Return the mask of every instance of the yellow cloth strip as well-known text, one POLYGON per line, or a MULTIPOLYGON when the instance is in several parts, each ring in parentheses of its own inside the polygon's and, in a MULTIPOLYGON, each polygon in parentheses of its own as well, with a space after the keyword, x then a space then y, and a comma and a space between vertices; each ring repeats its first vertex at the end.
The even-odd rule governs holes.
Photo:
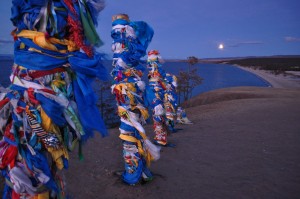
POLYGON ((69 40, 63 39, 59 39, 51 37, 46 37, 45 33, 36 31, 26 30, 22 30, 21 32, 17 34, 18 37, 22 37, 30 39, 36 44, 41 47, 45 49, 54 51, 62 53, 67 53, 67 51, 65 50, 58 50, 55 45, 55 44, 59 44, 67 46, 67 50, 71 52, 79 49, 74 42, 69 40))
POLYGON ((60 142, 61 140, 62 142, 61 137, 60 131, 58 126, 54 124, 53 123, 51 119, 45 112, 41 107, 40 112, 40 113, 42 121, 41 125, 43 129, 47 132, 51 132, 56 134, 60 139, 60 142))
POLYGON ((149 118, 149 114, 148 109, 147 109, 143 107, 144 108, 139 108, 140 111, 144 119, 147 120, 149 118))
POLYGON ((127 141, 135 143, 139 142, 139 140, 132 136, 128 135, 121 134, 120 133, 119 138, 125 141, 127 141))
POLYGON ((126 94, 130 101, 130 105, 136 105, 135 98, 133 97, 135 97, 132 93, 132 92, 135 93, 136 91, 135 85, 132 83, 121 83, 117 85, 113 88, 119 91, 120 93, 124 94, 124 90, 126 93, 126 94))
POLYGON ((127 89, 126 91, 128 98, 129 96, 130 102, 131 105, 136 105, 134 95, 130 92, 134 92, 135 94, 136 90, 136 89, 133 83, 126 83, 126 87, 127 89))
POLYGON ((30 199, 49 199, 49 192, 46 192, 36 195, 32 198, 30 199))
MULTIPOLYGON (((59 128, 54 124, 52 122, 51 118, 46 114, 42 108, 41 108, 40 112, 42 121, 41 127, 47 132, 51 132, 56 134, 60 141, 62 142, 62 140, 59 128)), ((58 168, 61 169, 64 167, 62 157, 65 157, 66 159, 70 159, 69 158, 68 152, 64 146, 60 147, 62 148, 57 149, 51 148, 47 148, 48 152, 50 153, 58 168)))
MULTIPOLYGON (((139 153, 143 156, 145 157, 146 162, 149 167, 150 165, 150 164, 153 159, 152 155, 146 150, 143 149, 141 141, 136 139, 135 137, 127 135, 121 134, 120 134, 119 138, 126 141, 137 143, 139 153)), ((118 113, 121 117, 126 115, 127 118, 130 122, 130 118, 129 115, 124 107, 120 106, 118 106, 118 113)), ((144 119, 146 115, 148 119, 148 112, 147 110, 142 108, 143 107, 134 107, 139 109, 144 116, 145 114, 144 119)), ((146 135, 142 132, 139 132, 139 134, 142 138, 144 140, 148 139, 146 135)), ((131 123, 133 126, 135 125, 131 122, 131 123)), ((137 127, 134 128, 138 129, 137 127)))
POLYGON ((63 170, 64 164, 63 166, 63 161, 62 157, 67 158, 65 159, 69 159, 68 151, 64 148, 66 147, 64 147, 57 149, 51 148, 47 148, 48 151, 51 155, 56 164, 57 168, 61 170, 62 168, 63 170))
POLYGON ((141 141, 132 136, 121 134, 120 133, 119 138, 125 141, 134 142, 132 143, 137 143, 138 150, 139 154, 143 155, 143 156, 145 155, 145 151, 144 151, 142 146, 141 141))

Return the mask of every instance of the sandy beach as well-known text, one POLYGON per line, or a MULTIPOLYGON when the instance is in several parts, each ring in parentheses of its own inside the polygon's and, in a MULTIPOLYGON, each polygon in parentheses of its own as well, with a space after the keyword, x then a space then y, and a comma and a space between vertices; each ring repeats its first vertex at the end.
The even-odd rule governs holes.
POLYGON ((239 67, 241 69, 245 70, 254 74, 268 82, 275 88, 300 88, 300 72, 298 71, 288 71, 284 74, 280 74, 276 75, 272 74, 271 71, 262 70, 256 69, 250 67, 236 66, 239 67))
MULTIPOLYGON (((169 137, 169 141, 176 144, 176 148, 162 148, 161 159, 151 165, 155 178, 149 183, 143 185, 129 186, 123 183, 115 172, 123 169, 121 140, 120 142, 118 129, 109 129, 110 136, 102 139, 98 134, 94 139, 88 141, 84 147, 84 161, 79 161, 75 152, 71 155, 70 168, 63 172, 66 180, 67 193, 74 199, 83 199, 87 198, 100 199, 128 199, 137 198, 150 199, 154 198, 159 199, 167 198, 178 199, 196 199, 201 198, 208 199, 273 198, 299 198, 300 194, 300 125, 299 121, 300 111, 300 86, 299 79, 283 76, 276 76, 267 72, 242 68, 259 76, 273 85, 269 88, 249 87, 236 87, 216 90, 198 95, 185 104, 188 117, 193 121, 194 125, 177 125, 176 127, 182 129, 169 137)), ((153 138, 152 126, 145 126, 148 137, 153 138)))

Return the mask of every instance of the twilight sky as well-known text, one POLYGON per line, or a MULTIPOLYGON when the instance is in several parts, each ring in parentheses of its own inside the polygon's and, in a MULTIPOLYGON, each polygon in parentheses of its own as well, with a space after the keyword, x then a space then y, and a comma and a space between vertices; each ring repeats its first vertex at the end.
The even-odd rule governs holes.
MULTIPOLYGON (((148 50, 155 49, 159 50, 164 59, 179 58, 183 59, 189 56, 195 56, 199 58, 233 57, 240 56, 295 55, 300 55, 300 0, 186 0, 182 1, 168 0, 106 0, 106 8, 100 13, 99 20, 99 26, 96 28, 105 44, 97 50, 111 55, 111 40, 110 36, 111 24, 111 16, 120 13, 127 13, 132 21, 146 21, 154 30, 155 34, 148 50), (219 45, 222 44, 224 48, 220 50, 219 45)), ((13 28, 10 21, 10 13, 11 1, 5 0, 1 0, 0 5, 1 26, 0 37, 0 54, 13 54, 13 44, 10 33, 13 28)))

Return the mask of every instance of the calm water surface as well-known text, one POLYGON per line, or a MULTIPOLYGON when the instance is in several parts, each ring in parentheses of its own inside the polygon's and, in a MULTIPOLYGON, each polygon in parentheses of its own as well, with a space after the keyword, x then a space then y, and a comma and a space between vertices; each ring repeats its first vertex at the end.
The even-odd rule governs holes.
MULTIPOLYGON (((197 95, 204 92, 211 91, 217 89, 230 87, 243 86, 271 87, 271 85, 263 79, 259 77, 252 73, 243 70, 237 67, 231 65, 223 64, 201 64, 203 63, 192 66, 193 68, 197 68, 198 73, 202 79, 202 84, 195 88, 193 92, 193 96, 197 95)), ((180 70, 188 71, 188 64, 181 62, 175 63, 177 62, 168 62, 164 64, 165 71, 174 71, 174 74, 178 74, 180 70)))
MULTIPOLYGON (((217 89, 230 87, 241 86, 250 86, 267 87, 271 86, 270 84, 261 78, 249 72, 243 70, 237 67, 231 65, 221 64, 202 64, 197 64, 191 67, 198 68, 198 73, 203 79, 202 84, 195 88, 193 92, 193 96, 197 95, 201 93, 217 89)), ((9 76, 11 71, 11 67, 14 61, 5 59, 0 59, 0 85, 7 87, 9 84, 9 76)), ((166 62, 163 66, 166 72, 168 72, 177 75, 180 70, 188 70, 188 64, 183 62, 166 62)), ((111 66, 111 62, 109 61, 104 62, 106 67, 110 70, 111 66)))

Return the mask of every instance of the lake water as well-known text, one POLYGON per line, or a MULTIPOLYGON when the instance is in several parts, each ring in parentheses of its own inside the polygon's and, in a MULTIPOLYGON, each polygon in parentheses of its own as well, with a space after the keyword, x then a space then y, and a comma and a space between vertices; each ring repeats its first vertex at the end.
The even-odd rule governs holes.
MULTIPOLYGON (((200 63, 191 67, 199 69, 197 71, 201 78, 203 79, 201 84, 194 89, 192 96, 194 96, 204 92, 211 91, 217 89, 230 87, 245 86, 269 87, 272 86, 268 82, 254 74, 241 69, 235 66, 224 64, 207 64, 200 63)), ((188 67, 188 63, 178 62, 168 62, 164 64, 165 71, 174 71, 174 74, 178 74, 181 69, 186 71, 188 67)))
MULTIPOLYGON (((240 86, 250 86, 267 87, 271 86, 270 84, 259 77, 253 74, 234 66, 222 64, 197 64, 191 67, 197 68, 197 71, 201 78, 203 79, 201 84, 194 89, 192 95, 193 96, 209 91, 222 88, 240 86)), ((99 97, 98 104, 103 118, 108 128, 109 127, 113 127, 117 125, 116 121, 119 121, 117 114, 113 114, 116 112, 116 107, 114 97, 110 92, 109 86, 105 92, 100 92, 100 87, 97 80, 93 85, 96 92, 99 97)), ((10 85, 9 77, 11 69, 13 62, 12 58, 2 58, 0 55, 0 85, 6 87, 10 85)), ((186 71, 188 68, 188 64, 183 62, 166 62, 163 66, 164 70, 169 73, 176 75, 182 70, 186 71)), ((105 61, 104 64, 109 71, 112 69, 111 61, 105 61)), ((147 79, 145 73, 144 78, 145 82, 147 79)))
MULTIPOLYGON (((270 84, 261 78, 249 72, 243 70, 237 67, 231 65, 221 64, 206 64, 201 63, 191 66, 198 69, 198 73, 203 79, 202 83, 193 90, 192 96, 205 92, 217 89, 230 87, 241 86, 250 86, 267 87, 271 86, 270 84)), ((8 58, 0 58, 0 84, 5 87, 9 86, 9 76, 11 71, 11 67, 13 63, 13 60, 8 58)), ((178 74, 180 70, 188 70, 188 64, 184 62, 167 62, 163 64, 163 66, 165 71, 176 75, 178 74)), ((110 71, 111 68, 111 61, 105 61, 104 64, 110 71)))

